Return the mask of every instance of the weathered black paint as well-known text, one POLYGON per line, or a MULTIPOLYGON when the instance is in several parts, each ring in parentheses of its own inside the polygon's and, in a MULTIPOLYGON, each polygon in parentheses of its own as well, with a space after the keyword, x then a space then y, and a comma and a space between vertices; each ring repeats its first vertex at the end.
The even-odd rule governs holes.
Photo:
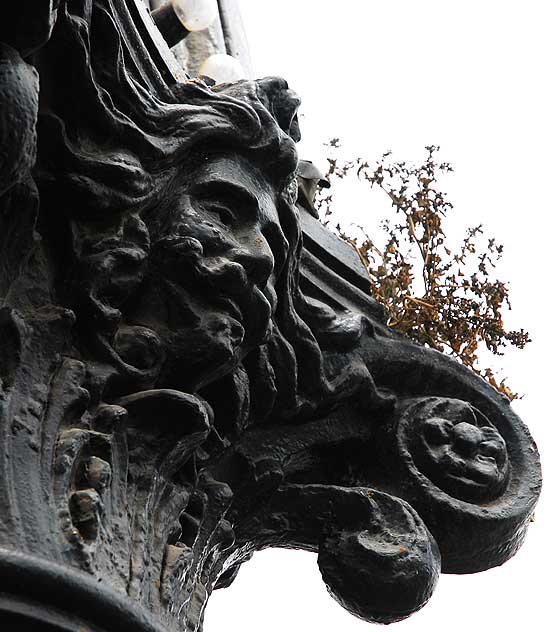
POLYGON ((444 356, 399 337, 385 326, 382 308, 367 294, 365 279, 345 245, 325 233, 308 208, 313 172, 302 168, 297 186, 298 97, 278 78, 210 87, 196 80, 178 84, 132 0, 19 3, 20 15, 10 30, 2 22, 0 50, 0 243, 3 251, 0 272, 0 609, 3 628, 58 630, 199 630, 210 591, 229 585, 253 551, 269 546, 296 547, 317 552, 320 569, 330 592, 346 609, 369 621, 390 622, 406 617, 427 602, 440 572, 476 572, 504 562, 520 547, 541 486, 536 446, 506 400, 473 373, 444 356))

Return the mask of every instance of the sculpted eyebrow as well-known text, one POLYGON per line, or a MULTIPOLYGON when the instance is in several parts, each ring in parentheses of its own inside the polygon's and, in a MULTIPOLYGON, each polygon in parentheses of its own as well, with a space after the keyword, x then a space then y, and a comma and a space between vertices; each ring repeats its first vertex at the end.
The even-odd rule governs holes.
POLYGON ((257 197, 247 189, 236 183, 224 180, 214 180, 195 185, 191 191, 193 195, 202 197, 207 196, 213 196, 217 195, 224 200, 229 201, 247 206, 257 212, 259 208, 259 203, 257 197))

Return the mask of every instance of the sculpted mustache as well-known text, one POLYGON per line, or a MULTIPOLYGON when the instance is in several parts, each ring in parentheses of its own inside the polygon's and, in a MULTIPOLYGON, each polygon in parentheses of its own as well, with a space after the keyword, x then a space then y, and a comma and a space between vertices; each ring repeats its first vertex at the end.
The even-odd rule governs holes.
POLYGON ((212 288, 234 294, 246 292, 251 286, 246 270, 240 263, 231 260, 230 256, 207 256, 200 241, 194 238, 178 235, 172 235, 159 240, 152 248, 152 255, 154 260, 161 262, 172 278, 182 285, 186 282, 212 288))
POLYGON ((248 278, 246 271, 242 265, 223 257, 215 257, 210 259, 206 258, 196 262, 193 271, 196 280, 201 280, 209 286, 219 290, 225 290, 229 293, 239 293, 244 292, 250 288, 251 284, 248 278))

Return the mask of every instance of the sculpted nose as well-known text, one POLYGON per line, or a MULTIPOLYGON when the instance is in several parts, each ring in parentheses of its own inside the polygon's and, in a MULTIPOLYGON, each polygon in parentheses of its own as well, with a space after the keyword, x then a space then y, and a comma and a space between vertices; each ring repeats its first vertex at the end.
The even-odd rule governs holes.
POLYGON ((461 454, 466 456, 474 454, 483 438, 481 430, 475 426, 466 422, 461 422, 456 424, 453 429, 455 450, 461 454))
POLYGON ((260 233, 251 238, 243 241, 241 247, 235 251, 234 260, 244 268, 249 281, 254 284, 263 287, 265 286, 273 270, 274 264, 274 258, 268 243, 264 236, 260 233))

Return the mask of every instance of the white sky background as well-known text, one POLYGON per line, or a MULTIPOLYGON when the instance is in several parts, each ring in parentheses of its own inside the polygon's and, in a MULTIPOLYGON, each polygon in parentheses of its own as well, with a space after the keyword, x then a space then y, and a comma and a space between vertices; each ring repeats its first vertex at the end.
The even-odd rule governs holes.
MULTIPOLYGON (((430 604, 405 621, 391 626, 389 632, 486 630, 490 629, 555 631, 557 490, 558 466, 556 394, 556 270, 558 222, 555 188, 558 139, 556 84, 558 57, 556 3, 552 1, 364 0, 238 0, 242 9, 256 76, 282 74, 303 98, 300 155, 325 168, 324 141, 338 136, 348 157, 362 156, 373 161, 389 148, 402 160, 421 160, 425 144, 441 145, 441 157, 453 164, 456 172, 441 183, 456 207, 448 228, 481 224, 505 246, 499 277, 510 282, 513 310, 507 320, 508 327, 525 327, 534 340, 524 351, 510 350, 500 363, 511 387, 526 395, 513 407, 529 426, 541 450, 545 488, 526 542, 515 558, 499 568, 471 576, 442 576, 430 604)), ((206 613, 205 632, 277 632, 282 631, 363 632, 374 628, 348 614, 326 592, 314 555, 297 551, 267 550, 244 565, 232 587, 214 592, 206 613)), ((363 222, 384 217, 387 208, 380 198, 370 198, 364 188, 344 194, 344 220, 363 222)))

